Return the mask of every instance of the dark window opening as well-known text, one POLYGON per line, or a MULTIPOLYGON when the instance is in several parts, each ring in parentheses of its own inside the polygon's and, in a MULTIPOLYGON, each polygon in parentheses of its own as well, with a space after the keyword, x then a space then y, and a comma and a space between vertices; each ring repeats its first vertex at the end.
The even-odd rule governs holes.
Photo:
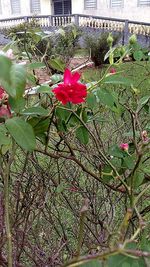
POLYGON ((54 15, 70 15, 71 13, 71 0, 54 0, 54 15))

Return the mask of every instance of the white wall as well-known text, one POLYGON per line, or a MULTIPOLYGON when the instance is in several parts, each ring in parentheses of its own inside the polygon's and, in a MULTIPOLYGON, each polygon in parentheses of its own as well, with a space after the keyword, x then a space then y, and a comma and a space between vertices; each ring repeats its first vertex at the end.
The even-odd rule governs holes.
MULTIPOLYGON (((2 6, 2 14, 0 14, 0 19, 4 18, 8 18, 20 16, 26 16, 31 15, 30 10, 30 0, 20 0, 21 6, 21 10, 20 14, 12 14, 11 9, 11 7, 10 0, 1 0, 2 6)), ((41 0, 41 13, 39 13, 45 15, 49 15, 53 12, 51 10, 52 4, 52 0, 41 0)))
POLYGON ((1 0, 2 8, 2 15, 1 13, 0 18, 6 18, 10 16, 11 14, 11 10, 10 1, 8 0, 4 0, 6 1, 1 0))
MULTIPOLYGON (((97 8, 96 10, 90 9, 92 10, 85 10, 84 7, 84 0, 72 0, 72 13, 75 14, 82 14, 102 16, 110 17, 127 19, 132 20, 150 22, 150 6, 144 7, 137 7, 137 4, 138 0, 124 0, 124 7, 122 8, 110 8, 110 0, 97 0, 97 8)), ((0 14, 0 18, 8 18, 18 16, 24 16, 31 15, 30 12, 30 0, 20 0, 21 2, 21 13, 12 15, 11 13, 11 9, 10 0, 1 0, 2 4, 2 14, 0 14)), ((52 0, 41 0, 41 14, 45 15, 49 15, 52 14, 52 0)))
POLYGON ((41 0, 41 14, 46 15, 51 15, 52 13, 52 2, 49 0, 41 0))
POLYGON ((122 8, 110 8, 110 0, 97 0, 97 8, 96 10, 92 9, 85 10, 84 7, 84 0, 72 0, 72 13, 75 14, 75 13, 78 14, 78 13, 83 14, 101 16, 112 17, 116 18, 120 18, 138 21, 149 22, 150 22, 150 6, 143 7, 139 7, 137 6, 138 0, 124 0, 124 7, 122 8))
POLYGON ((82 14, 84 10, 84 0, 72 0, 72 14, 82 14))

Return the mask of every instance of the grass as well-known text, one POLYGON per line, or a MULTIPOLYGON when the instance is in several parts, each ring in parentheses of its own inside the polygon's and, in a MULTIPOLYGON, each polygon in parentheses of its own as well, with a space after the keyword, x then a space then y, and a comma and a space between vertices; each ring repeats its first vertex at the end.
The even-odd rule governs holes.
POLYGON ((76 50, 75 53, 74 57, 88 57, 89 55, 89 51, 85 49, 80 48, 76 50))
MULTIPOLYGON (((116 66, 115 67, 118 72, 122 72, 122 75, 127 78, 132 80, 133 82, 134 87, 135 87, 140 91, 142 95, 146 94, 150 94, 150 62, 129 62, 116 66)), ((96 81, 100 79, 102 76, 107 67, 107 65, 105 65, 101 68, 90 68, 85 70, 82 77, 84 81, 88 82, 92 81, 96 81)))

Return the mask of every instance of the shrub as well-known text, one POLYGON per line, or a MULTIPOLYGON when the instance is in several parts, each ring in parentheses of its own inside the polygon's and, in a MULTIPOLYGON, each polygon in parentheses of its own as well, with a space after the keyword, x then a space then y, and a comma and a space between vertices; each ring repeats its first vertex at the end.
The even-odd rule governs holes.
MULTIPOLYGON (((105 63, 109 63, 106 61, 104 61, 104 57, 106 53, 107 53, 109 49, 109 45, 107 41, 107 39, 109 35, 109 33, 103 33, 98 36, 96 35, 89 35, 85 36, 84 42, 85 40, 85 46, 86 48, 91 50, 91 58, 92 60, 95 64, 95 66, 99 66, 105 63)), ((113 35, 113 45, 117 44, 118 40, 119 42, 120 35, 113 35)))
POLYGON ((54 57, 63 58, 64 62, 67 63, 70 58, 74 56, 75 50, 77 47, 78 42, 79 38, 81 35, 81 31, 74 25, 69 25, 58 29, 48 35, 41 30, 36 19, 34 19, 30 22, 27 22, 23 23, 11 28, 8 30, 6 30, 5 34, 7 35, 17 42, 17 44, 21 52, 23 52, 26 50, 35 56, 42 57, 45 55, 44 59, 49 60, 50 57, 54 57))
MULTIPOLYGON (((61 75, 52 75, 50 85, 40 85, 29 92, 37 95, 33 96, 25 92, 28 67, 31 68, 31 64, 22 65, 14 63, 12 50, 5 53, 1 51, 0 58, 0 117, 1 121, 0 126, 0 250, 0 266, 44 266, 81 266, 96 266, 120 267, 131 266, 149 266, 150 255, 149 251, 150 243, 149 231, 150 211, 149 195, 150 187, 149 156, 150 133, 149 116, 149 106, 150 97, 148 92, 144 95, 145 86, 140 83, 135 84, 134 80, 126 70, 117 69, 121 66, 122 60, 117 64, 111 63, 102 75, 101 79, 97 78, 93 82, 86 84, 80 80, 80 72, 72 73, 69 69, 65 69, 63 81, 61 75)), ((139 72, 133 76, 141 76, 146 82, 149 74, 148 65, 144 64, 146 72, 139 72)), ((113 62, 114 52, 112 48, 105 57, 113 62)), ((41 66, 41 62, 34 62, 34 66, 41 66)), ((57 64, 59 70, 64 66, 57 64)))
POLYGON ((81 35, 81 30, 74 25, 71 25, 63 27, 61 29, 56 32, 55 42, 54 49, 53 47, 54 54, 58 54, 60 56, 64 58, 65 62, 67 62, 70 58, 74 56, 75 52, 78 47, 78 42, 79 38, 81 35))
POLYGON ((3 30, 4 34, 10 37, 14 37, 15 35, 16 34, 19 36, 19 33, 18 35, 17 33, 27 31, 33 29, 34 29, 34 31, 38 28, 39 30, 39 24, 37 19, 33 17, 30 21, 24 22, 14 26, 4 29, 3 30))

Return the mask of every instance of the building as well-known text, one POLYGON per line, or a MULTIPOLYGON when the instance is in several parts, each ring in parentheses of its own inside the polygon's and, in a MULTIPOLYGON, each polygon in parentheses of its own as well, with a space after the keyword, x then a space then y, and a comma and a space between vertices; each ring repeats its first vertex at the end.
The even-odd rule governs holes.
POLYGON ((0 0, 0 18, 8 18, 21 16, 38 15, 56 15, 77 14, 82 14, 109 17, 119 18, 138 21, 150 22, 150 0, 0 0))

